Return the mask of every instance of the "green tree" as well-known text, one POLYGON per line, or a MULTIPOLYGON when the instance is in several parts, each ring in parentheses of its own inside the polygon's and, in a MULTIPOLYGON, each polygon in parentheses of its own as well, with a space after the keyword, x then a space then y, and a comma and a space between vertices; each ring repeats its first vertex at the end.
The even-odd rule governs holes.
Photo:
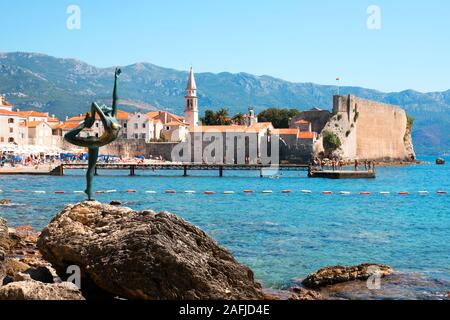
POLYGON ((242 125, 244 122, 244 115, 242 113, 238 113, 236 114, 232 117, 232 121, 237 124, 242 125))
POLYGON ((213 110, 209 110, 209 109, 205 111, 205 115, 201 119, 202 124, 207 126, 208 125, 214 125, 215 123, 215 113, 213 110))
POLYGON ((275 128, 289 128, 290 121, 300 115, 300 111, 296 109, 288 109, 286 108, 282 109, 274 108, 270 108, 263 111, 258 115, 258 122, 271 122, 275 128))
POLYGON ((327 153, 330 153, 340 148, 342 144, 338 136, 333 133, 328 131, 324 131, 323 134, 323 144, 324 148, 327 153))
POLYGON ((228 114, 228 110, 226 108, 222 108, 215 112, 213 110, 209 110, 209 109, 205 111, 205 115, 201 119, 202 124, 207 126, 210 125, 227 125, 231 124, 231 121, 228 114))
POLYGON ((231 124, 231 121, 229 117, 228 110, 224 108, 220 108, 216 113, 216 124, 219 125, 227 125, 231 124))

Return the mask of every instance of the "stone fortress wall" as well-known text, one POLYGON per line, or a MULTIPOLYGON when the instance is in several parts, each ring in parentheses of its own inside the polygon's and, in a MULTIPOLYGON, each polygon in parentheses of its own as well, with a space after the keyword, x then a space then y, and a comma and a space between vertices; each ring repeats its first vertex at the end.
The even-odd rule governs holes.
POLYGON ((408 127, 407 115, 405 111, 397 106, 361 99, 350 94, 349 96, 334 96, 333 103, 333 115, 323 130, 331 132, 338 136, 342 144, 341 148, 338 152, 341 157, 345 159, 362 159, 384 161, 410 161, 415 160, 415 154, 412 145, 411 131, 408 127))

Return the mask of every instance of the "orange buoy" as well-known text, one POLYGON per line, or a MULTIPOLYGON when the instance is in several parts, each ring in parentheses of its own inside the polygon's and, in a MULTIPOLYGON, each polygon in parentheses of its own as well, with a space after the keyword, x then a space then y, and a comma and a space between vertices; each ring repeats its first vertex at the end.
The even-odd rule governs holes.
POLYGON ((53 192, 56 194, 65 194, 65 191, 60 190, 58 191, 53 192))
POLYGON ((331 195, 334 193, 331 191, 323 191, 322 194, 327 195, 331 195))
POLYGON ((15 193, 24 193, 25 191, 26 190, 21 190, 17 189, 12 191, 15 193))
POLYGON ((255 191, 251 190, 245 190, 242 192, 247 193, 252 193, 255 191))
POLYGON ((204 194, 207 195, 213 195, 216 193, 212 191, 205 191, 204 194))
POLYGON ((96 191, 96 194, 103 194, 107 192, 104 191, 96 191))
POLYGON ((369 192, 360 192, 360 195, 371 195, 371 193, 369 192))
POLYGON ((127 190, 124 192, 129 193, 137 193, 137 190, 135 190, 129 189, 131 190, 127 190))
POLYGON ((409 192, 400 192, 397 194, 402 195, 409 195, 409 192))
POLYGON ((286 194, 291 193, 292 193, 292 190, 282 190, 281 192, 286 194))
POLYGON ((437 194, 442 195, 446 195, 449 193, 446 191, 437 191, 437 194))
POLYGON ((165 193, 168 194, 176 194, 176 191, 174 190, 166 190, 165 193))

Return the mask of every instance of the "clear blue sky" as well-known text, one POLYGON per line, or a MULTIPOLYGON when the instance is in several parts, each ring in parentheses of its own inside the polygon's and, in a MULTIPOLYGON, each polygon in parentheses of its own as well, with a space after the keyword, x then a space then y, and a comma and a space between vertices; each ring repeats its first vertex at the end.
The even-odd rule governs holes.
POLYGON ((266 74, 296 82, 313 82, 321 84, 334 84, 336 76, 342 77, 342 85, 355 85, 387 91, 411 89, 422 91, 440 91, 450 89, 450 1, 446 0, 341 0, 188 0, 74 0, 70 1, 62 0, 15 0, 0 2, 0 52, 25 51, 39 52, 61 57, 74 57, 97 66, 127 65, 137 62, 150 62, 161 66, 185 70, 192 64, 197 72, 245 72, 261 75, 266 74), (69 31, 66 27, 66 10, 69 4, 77 4, 81 10, 81 29, 69 31), (369 30, 366 25, 368 5, 377 4, 381 10, 381 30, 369 30))

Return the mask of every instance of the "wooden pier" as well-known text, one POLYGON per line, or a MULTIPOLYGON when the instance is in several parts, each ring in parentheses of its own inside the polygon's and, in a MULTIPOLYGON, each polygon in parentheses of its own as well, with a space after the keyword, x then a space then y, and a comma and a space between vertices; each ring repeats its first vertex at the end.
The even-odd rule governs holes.
POLYGON ((374 171, 335 171, 327 170, 325 171, 311 171, 308 173, 308 177, 311 178, 337 179, 372 179, 376 178, 376 175, 374 171))
MULTIPOLYGON (((274 166, 258 164, 235 165, 229 164, 180 164, 167 163, 155 164, 124 164, 118 163, 116 164, 97 164, 96 171, 101 170, 116 170, 129 171, 129 176, 135 176, 137 170, 149 170, 153 171, 162 170, 175 170, 183 172, 183 176, 188 176, 189 171, 209 171, 213 170, 218 172, 219 177, 224 177, 224 171, 259 171, 261 177, 263 177, 264 170, 298 171, 306 171, 309 165, 300 165, 282 164, 274 166)), ((65 175, 65 170, 87 170, 87 164, 74 164, 63 164, 59 166, 52 171, 52 174, 61 176, 65 175)))

